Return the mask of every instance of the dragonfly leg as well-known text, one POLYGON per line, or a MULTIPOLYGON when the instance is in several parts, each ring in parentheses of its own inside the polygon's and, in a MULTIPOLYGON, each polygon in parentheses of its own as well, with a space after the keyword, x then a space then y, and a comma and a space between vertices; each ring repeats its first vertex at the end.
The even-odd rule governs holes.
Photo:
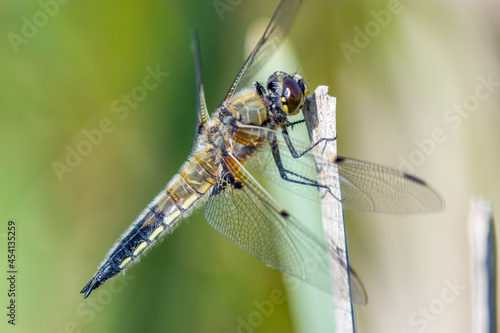
POLYGON ((275 162, 280 174, 281 178, 286 181, 303 185, 316 187, 321 188, 325 190, 338 200, 335 196, 331 190, 329 186, 321 184, 314 180, 301 175, 292 171, 288 170, 284 167, 282 162, 278 144, 277 145, 276 138, 271 142, 271 149, 275 162), (302 180, 299 180, 290 178, 289 175, 293 176, 302 180))
POLYGON ((329 142, 334 141, 338 138, 336 136, 332 138, 321 138, 304 151, 298 154, 290 139, 288 132, 284 126, 282 129, 282 134, 289 149, 291 154, 294 158, 299 158, 301 157, 323 142, 329 142))
POLYGON ((293 129, 293 125, 294 126, 298 124, 300 124, 305 122, 305 119, 303 119, 296 121, 287 123, 286 126, 287 128, 290 127, 293 129))
POLYGON ((257 93, 258 97, 262 100, 267 99, 266 95, 266 91, 265 89, 259 82, 255 81, 253 85, 254 85, 255 92, 257 93))

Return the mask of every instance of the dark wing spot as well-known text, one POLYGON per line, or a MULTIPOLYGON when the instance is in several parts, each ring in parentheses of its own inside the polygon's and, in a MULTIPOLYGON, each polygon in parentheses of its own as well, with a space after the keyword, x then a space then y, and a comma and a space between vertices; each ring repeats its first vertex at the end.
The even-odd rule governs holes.
POLYGON ((222 192, 225 187, 225 186, 222 185, 221 182, 217 182, 213 188, 212 192, 211 193, 212 196, 218 195, 221 191, 222 192))
POLYGON ((418 183, 423 186, 427 186, 427 184, 422 180, 418 178, 408 174, 404 173, 403 172, 404 177, 408 179, 417 183, 418 183))
POLYGON ((287 218, 291 215, 290 214, 284 210, 283 209, 280 213, 281 216, 287 218))
POLYGON ((224 168, 225 170, 223 171, 224 173, 223 179, 225 180, 224 185, 225 183, 224 188, 228 186, 230 186, 235 189, 241 189, 243 188, 243 184, 235 178, 235 175, 230 171, 226 168, 224 168))
POLYGON ((345 159, 346 158, 339 156, 337 156, 333 158, 333 163, 342 163, 345 159))
POLYGON ((231 187, 232 185, 233 187, 236 182, 235 179, 232 173, 228 172, 226 172, 225 175, 225 179, 229 185, 230 183, 231 187))

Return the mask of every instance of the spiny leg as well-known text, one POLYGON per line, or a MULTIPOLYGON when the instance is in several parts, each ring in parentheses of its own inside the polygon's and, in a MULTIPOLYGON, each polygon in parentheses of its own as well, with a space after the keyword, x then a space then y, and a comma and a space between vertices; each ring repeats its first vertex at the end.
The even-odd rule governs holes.
POLYGON ((302 120, 293 121, 295 122, 290 122, 287 124, 286 125, 287 128, 290 127, 293 129, 294 126, 300 124, 301 124, 305 122, 305 119, 300 119, 302 120))
POLYGON ((332 195, 335 199, 340 201, 340 199, 335 196, 327 185, 320 184, 316 181, 311 179, 289 170, 285 169, 282 162, 278 144, 277 143, 276 136, 270 144, 273 157, 280 174, 281 178, 286 181, 303 185, 316 187, 321 188, 325 190, 332 195), (303 180, 297 180, 289 178, 289 174, 299 178, 303 180))
POLYGON ((290 139, 288 132, 285 127, 282 127, 282 134, 291 154, 294 158, 299 158, 301 157, 310 151, 321 143, 324 142, 328 143, 329 142, 334 141, 338 138, 336 136, 332 138, 321 138, 304 151, 298 154, 290 139))

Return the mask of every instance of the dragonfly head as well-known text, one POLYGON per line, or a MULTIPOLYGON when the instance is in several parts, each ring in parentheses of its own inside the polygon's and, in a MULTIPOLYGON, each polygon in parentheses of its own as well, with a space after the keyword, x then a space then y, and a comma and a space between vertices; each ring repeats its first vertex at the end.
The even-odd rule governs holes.
POLYGON ((293 77, 286 73, 278 71, 273 73, 269 78, 267 82, 267 90, 279 96, 284 110, 289 115, 294 115, 298 113, 304 104, 308 91, 307 85, 300 74, 296 73, 293 77))

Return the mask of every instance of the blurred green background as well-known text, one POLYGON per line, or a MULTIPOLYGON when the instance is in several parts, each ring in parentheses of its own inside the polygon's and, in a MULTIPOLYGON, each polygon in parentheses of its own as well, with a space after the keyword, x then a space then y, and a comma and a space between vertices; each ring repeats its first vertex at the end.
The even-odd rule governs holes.
MULTIPOLYGON (((112 244, 164 186, 188 156, 193 134, 195 100, 194 77, 189 28, 199 28, 207 101, 212 111, 220 102, 246 56, 244 48, 247 31, 259 20, 268 21, 279 1, 172 1, 72 2, 3 0, 0 4, 0 136, 0 267, 6 275, 6 245, 7 221, 12 218, 17 224, 18 303, 16 327, 7 324, 7 280, 1 277, 1 332, 235 332, 273 291, 282 289, 281 275, 234 246, 205 223, 201 209, 182 222, 182 226, 112 284, 101 288, 85 302, 79 293, 112 244), (52 163, 65 164, 68 146, 74 149, 85 139, 84 132, 98 128, 103 119, 110 119, 113 128, 69 171, 57 176, 52 163), (113 103, 142 84, 148 67, 169 74, 126 114, 113 112, 113 103), (227 11, 220 13, 215 4, 225 4, 227 11)), ((437 214, 406 217, 350 213, 346 214, 351 261, 368 290, 369 304, 356 310, 359 332, 469 332, 471 323, 471 285, 467 226, 468 206, 471 196, 480 195, 498 204, 500 198, 499 83, 484 86, 483 81, 499 82, 500 3, 491 1, 335 1, 313 0, 303 3, 288 43, 301 63, 295 65, 313 89, 324 83, 337 98, 339 154, 409 170, 432 184, 446 200, 447 209, 437 214), (439 302, 451 282, 461 286, 451 302, 439 302), (430 143, 435 130, 441 133, 439 142, 430 143), (428 309, 430 316, 423 316, 420 309, 428 309)), ((297 326, 287 304, 283 302, 252 331, 257 332, 292 332, 297 326)))

